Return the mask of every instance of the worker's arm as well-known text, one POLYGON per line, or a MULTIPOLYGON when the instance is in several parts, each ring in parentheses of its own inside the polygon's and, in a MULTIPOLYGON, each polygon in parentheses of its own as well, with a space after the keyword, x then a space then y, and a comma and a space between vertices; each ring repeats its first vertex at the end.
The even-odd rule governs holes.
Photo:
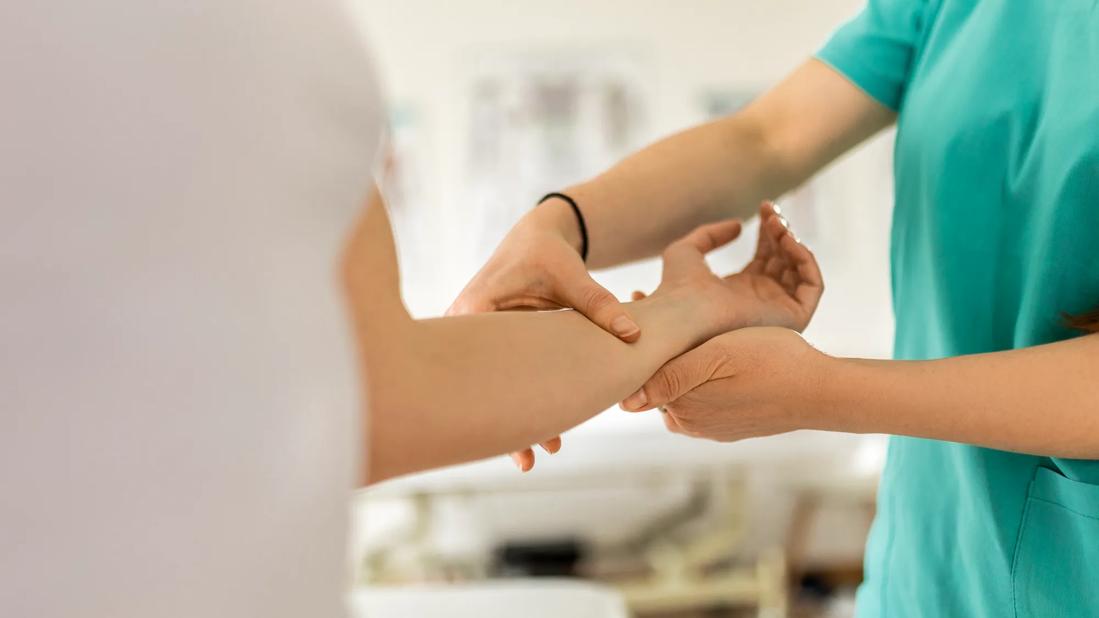
POLYGON ((575 308, 605 329, 629 341, 641 331, 627 321, 632 312, 591 279, 586 269, 610 266, 657 254, 670 242, 699 225, 729 217, 749 217, 760 200, 776 197, 794 188, 844 152, 894 121, 894 114, 833 69, 818 60, 810 60, 741 112, 672 136, 639 151, 593 179, 564 190, 576 200, 586 220, 591 254, 586 264, 578 256, 581 238, 575 214, 567 203, 556 198, 530 211, 511 231, 488 262, 462 292, 452 307, 452 313, 477 313, 525 305, 546 306, 556 305, 575 308))
POLYGON ((777 215, 768 218, 761 247, 768 250, 772 266, 754 265, 757 270, 725 281, 709 272, 703 257, 706 252, 734 239, 741 229, 737 221, 719 222, 699 229, 667 248, 662 285, 649 297, 630 306, 647 335, 631 345, 611 336, 574 311, 498 313, 418 321, 411 319, 401 302, 393 241, 385 211, 376 193, 355 232, 344 260, 344 278, 350 298, 357 339, 361 350, 368 410, 367 477, 371 482, 414 471, 505 453, 549 438, 597 414, 640 386, 661 364, 718 333, 762 320, 806 322, 821 294, 820 276, 811 254, 791 237, 777 215), (789 282, 804 277, 803 284, 790 287, 789 282))
MULTIPOLYGON (((566 190, 583 207, 590 234, 589 268, 602 268, 658 254, 665 245, 698 225, 729 217, 750 218, 760 200, 777 197, 798 186, 844 152, 893 122, 895 115, 832 68, 812 58, 739 113, 689 129, 644 148, 593 179, 566 190)), ((570 223, 565 208, 546 209, 564 223, 570 223)))
MULTIPOLYGON (((801 429, 864 433, 883 433, 941 440, 1051 457, 1099 460, 1099 334, 1023 349, 924 361, 836 359, 814 349, 792 330, 750 328, 724 334, 668 363, 622 405, 633 412, 663 407, 665 420, 671 430, 725 442, 801 429)), ((1099 330, 1094 321, 1089 328, 1099 330)))

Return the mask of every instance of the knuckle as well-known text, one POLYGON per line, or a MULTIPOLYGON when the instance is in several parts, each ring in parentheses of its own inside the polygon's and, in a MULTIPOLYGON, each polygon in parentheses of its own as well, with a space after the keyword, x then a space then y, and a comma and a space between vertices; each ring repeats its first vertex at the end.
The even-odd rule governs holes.
POLYGON ((662 398, 671 399, 677 398, 683 383, 683 379, 679 372, 675 370, 666 370, 659 373, 655 381, 658 392, 662 398))
POLYGON ((590 312, 600 311, 617 303, 611 294, 604 289, 594 284, 586 287, 580 294, 580 305, 585 308, 590 312))
POLYGON ((703 359, 700 359, 699 371, 711 378, 724 375, 723 370, 728 366, 729 358, 729 354, 727 350, 722 349, 718 353, 709 355, 703 359))

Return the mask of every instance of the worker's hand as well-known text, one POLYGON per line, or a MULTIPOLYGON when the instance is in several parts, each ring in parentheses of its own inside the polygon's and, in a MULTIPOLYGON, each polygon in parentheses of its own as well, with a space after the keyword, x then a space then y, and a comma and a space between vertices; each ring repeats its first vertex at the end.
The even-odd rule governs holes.
POLYGON ((741 329, 713 338, 701 346, 668 362, 635 393, 621 403, 623 410, 635 412, 660 408, 668 430, 690 436, 726 442, 781 433, 804 428, 820 428, 813 419, 822 406, 819 394, 829 372, 836 361, 813 348, 795 331, 783 328, 763 327, 741 329))
MULTIPOLYGON (((458 315, 520 309, 548 309, 573 308, 602 328, 630 344, 640 337, 640 329, 624 306, 608 291, 593 280, 580 254, 580 236, 578 224, 570 207, 560 199, 551 199, 528 213, 508 234, 485 265, 466 286, 448 310, 446 315, 458 315)), ((511 458, 522 471, 529 471, 534 466, 535 456, 532 447, 512 453, 511 458)), ((540 444, 551 455, 561 449, 561 438, 557 437, 540 444)))
POLYGON ((570 207, 559 199, 551 199, 528 213, 508 234, 485 265, 464 288, 448 310, 446 315, 458 315, 517 309, 548 309, 571 308, 577 310, 598 326, 627 342, 635 342, 640 336, 640 329, 627 310, 616 297, 592 279, 579 253, 580 237, 578 224, 570 207))

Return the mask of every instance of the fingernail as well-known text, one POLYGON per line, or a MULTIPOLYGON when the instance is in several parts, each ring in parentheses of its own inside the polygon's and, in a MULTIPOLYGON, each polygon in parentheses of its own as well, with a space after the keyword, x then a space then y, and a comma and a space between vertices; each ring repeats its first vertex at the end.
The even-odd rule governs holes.
POLYGON ((626 315, 621 315, 613 319, 611 327, 615 334, 621 337, 631 336, 640 330, 636 323, 626 315))
POLYGON ((789 233, 793 240, 799 244, 801 244, 801 240, 799 236, 792 230, 790 230, 789 233))
POLYGON ((789 229, 790 225, 788 221, 783 215, 779 214, 779 218, 780 222, 785 228, 789 229))
POLYGON ((777 215, 782 216, 782 211, 780 207, 777 203, 771 202, 770 204, 774 213, 777 215))
POLYGON ((628 410, 638 410, 644 407, 648 402, 648 398, 643 387, 629 396, 621 404, 628 410))

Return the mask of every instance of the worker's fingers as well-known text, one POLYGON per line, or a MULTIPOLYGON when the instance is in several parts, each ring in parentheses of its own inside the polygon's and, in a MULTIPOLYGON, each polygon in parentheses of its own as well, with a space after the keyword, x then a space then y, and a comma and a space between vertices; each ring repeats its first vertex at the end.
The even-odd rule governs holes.
POLYGON ((532 448, 528 448, 523 450, 514 452, 509 455, 521 472, 528 472, 533 468, 535 461, 535 455, 532 448))
POLYGON ((598 326, 627 342, 634 342, 641 336, 640 328, 626 309, 614 296, 583 271, 574 280, 560 283, 558 287, 558 295, 565 305, 577 310, 598 326))
POLYGON ((684 432, 675 417, 671 414, 662 410, 662 414, 661 415, 666 428, 670 432, 679 434, 683 434, 684 432))
POLYGON ((641 388, 620 403, 620 407, 625 411, 637 412, 659 407, 676 400, 712 378, 724 357, 724 350, 719 339, 712 339, 700 346, 668 362, 655 373, 641 388))
MULTIPOLYGON (((533 468, 536 460, 536 456, 533 447, 514 452, 509 455, 517 467, 523 472, 527 472, 533 468)), ((560 435, 539 443, 539 446, 546 452, 551 455, 555 454, 562 448, 562 441, 560 435)))
POLYGON ((540 443, 540 446, 549 454, 555 454, 562 448, 562 440, 560 435, 549 440, 540 443))

